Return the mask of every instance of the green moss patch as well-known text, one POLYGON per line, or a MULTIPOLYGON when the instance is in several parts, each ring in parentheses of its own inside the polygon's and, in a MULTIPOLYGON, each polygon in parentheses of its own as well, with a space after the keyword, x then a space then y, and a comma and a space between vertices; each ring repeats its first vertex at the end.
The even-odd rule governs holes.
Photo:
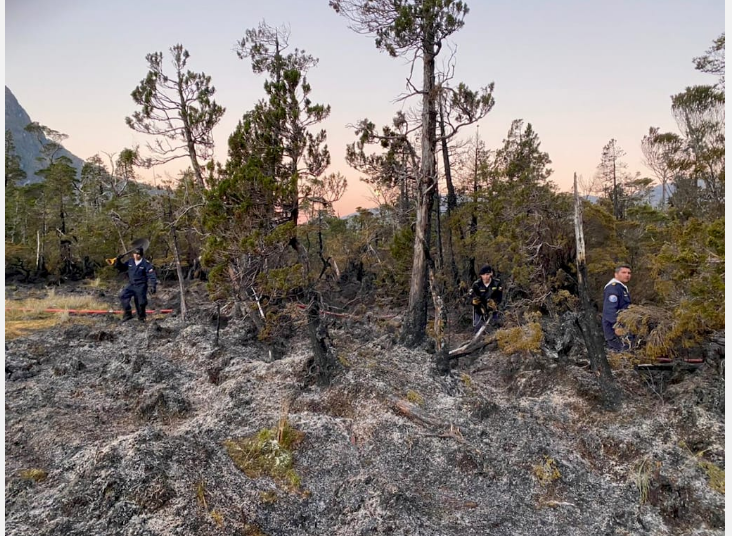
POLYGON ((237 439, 226 440, 224 444, 228 454, 238 468, 251 478, 266 476, 285 483, 290 487, 296 489, 300 487, 301 480, 299 475, 293 469, 293 452, 300 443, 304 437, 304 433, 292 428, 284 418, 276 429, 262 429, 255 435, 237 439))

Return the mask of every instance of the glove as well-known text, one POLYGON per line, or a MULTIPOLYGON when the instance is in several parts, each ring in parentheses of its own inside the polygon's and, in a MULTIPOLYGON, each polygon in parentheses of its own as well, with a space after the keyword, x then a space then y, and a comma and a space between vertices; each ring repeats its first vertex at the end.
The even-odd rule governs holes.
POLYGON ((475 306, 479 306, 481 305, 481 301, 479 297, 478 298, 477 296, 472 298, 472 304, 475 306))

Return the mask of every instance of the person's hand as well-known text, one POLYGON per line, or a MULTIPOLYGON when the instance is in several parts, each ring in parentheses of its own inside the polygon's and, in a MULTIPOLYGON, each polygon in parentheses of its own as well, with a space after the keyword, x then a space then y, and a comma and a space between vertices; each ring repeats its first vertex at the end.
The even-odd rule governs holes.
POLYGON ((481 301, 479 297, 476 296, 472 298, 472 304, 476 306, 477 306, 481 305, 481 301))
POLYGON ((626 334, 625 330, 621 327, 615 327, 614 330, 615 335, 619 336, 623 336, 626 334))

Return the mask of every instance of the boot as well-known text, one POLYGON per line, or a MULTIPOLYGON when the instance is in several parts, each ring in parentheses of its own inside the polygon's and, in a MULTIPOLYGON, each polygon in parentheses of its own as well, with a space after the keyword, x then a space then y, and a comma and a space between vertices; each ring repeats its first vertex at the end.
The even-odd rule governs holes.
POLYGON ((126 322, 132 319, 133 318, 132 314, 131 309, 125 309, 124 312, 123 316, 121 320, 122 322, 126 322))
POLYGON ((146 306, 138 306, 136 303, 136 308, 138 319, 141 323, 144 323, 146 319, 146 306))

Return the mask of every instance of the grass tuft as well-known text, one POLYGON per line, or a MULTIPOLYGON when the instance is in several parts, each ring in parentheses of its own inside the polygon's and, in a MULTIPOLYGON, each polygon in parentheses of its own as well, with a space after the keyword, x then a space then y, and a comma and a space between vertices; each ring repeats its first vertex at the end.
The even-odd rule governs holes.
POLYGON ((412 403, 419 406, 424 406, 425 400, 424 402, 424 397, 417 392, 413 390, 409 390, 406 396, 407 400, 412 403))
POLYGON ((227 440, 224 444, 228 454, 236 466, 251 478, 258 478, 262 476, 267 476, 285 483, 291 488, 296 489, 300 488, 301 480, 293 468, 293 451, 300 444, 304 437, 304 433, 292 428, 286 418, 282 417, 276 428, 260 430, 257 434, 243 438, 227 440))

